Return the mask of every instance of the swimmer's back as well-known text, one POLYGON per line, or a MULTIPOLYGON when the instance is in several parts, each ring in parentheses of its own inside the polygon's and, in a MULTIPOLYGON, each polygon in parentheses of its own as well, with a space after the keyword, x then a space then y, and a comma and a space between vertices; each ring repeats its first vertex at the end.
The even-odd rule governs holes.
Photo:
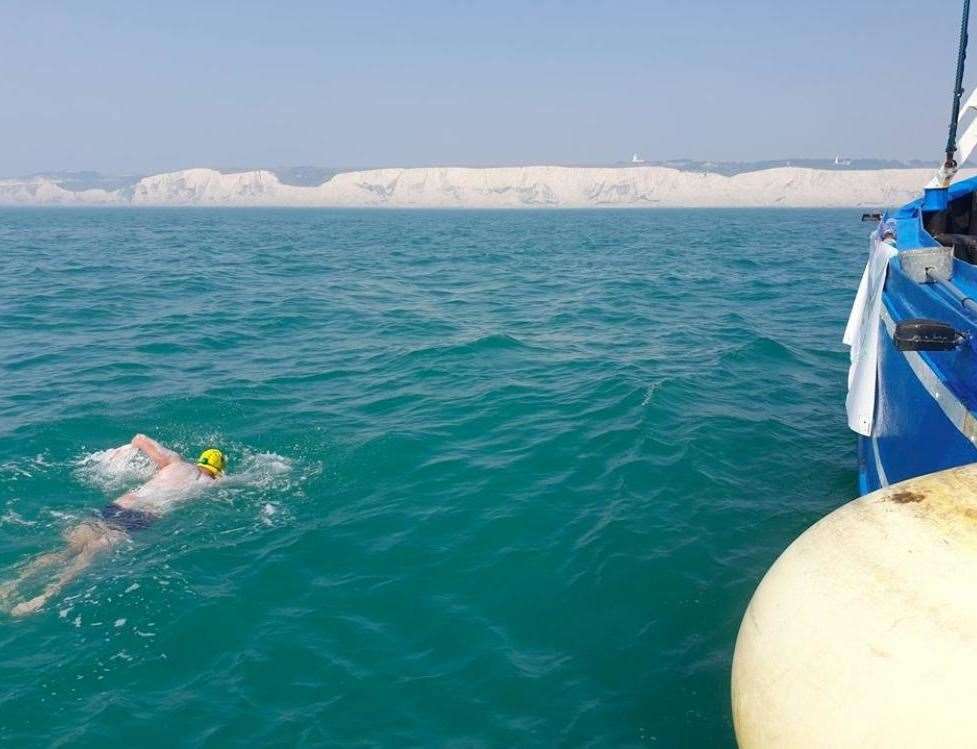
POLYGON ((180 459, 160 468, 157 473, 140 487, 115 500, 115 504, 125 508, 159 515, 164 514, 180 502, 191 498, 199 491, 213 483, 213 479, 206 476, 194 465, 180 459))

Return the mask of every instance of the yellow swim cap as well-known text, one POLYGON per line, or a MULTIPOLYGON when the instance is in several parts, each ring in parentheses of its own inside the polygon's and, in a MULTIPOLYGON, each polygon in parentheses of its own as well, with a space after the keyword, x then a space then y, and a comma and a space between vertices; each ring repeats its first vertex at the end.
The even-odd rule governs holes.
POLYGON ((223 453, 219 450, 215 448, 211 448, 204 450, 200 455, 196 464, 215 477, 224 471, 226 462, 223 453))

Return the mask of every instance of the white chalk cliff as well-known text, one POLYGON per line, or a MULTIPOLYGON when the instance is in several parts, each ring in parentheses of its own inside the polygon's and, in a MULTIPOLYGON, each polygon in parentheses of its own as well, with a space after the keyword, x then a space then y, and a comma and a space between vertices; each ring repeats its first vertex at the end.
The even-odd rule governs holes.
MULTIPOLYGON (((272 171, 260 170, 226 174, 212 169, 191 169, 145 177, 131 186, 115 189, 68 190, 52 178, 0 179, 0 205, 276 206, 461 208, 718 207, 882 207, 898 205, 916 198, 933 174, 933 169, 833 170, 786 167, 737 174, 733 176, 652 166, 610 168, 529 166, 496 168, 395 168, 339 173, 320 185, 306 187, 283 184, 272 171)), ((971 169, 960 178, 975 174, 971 169)))

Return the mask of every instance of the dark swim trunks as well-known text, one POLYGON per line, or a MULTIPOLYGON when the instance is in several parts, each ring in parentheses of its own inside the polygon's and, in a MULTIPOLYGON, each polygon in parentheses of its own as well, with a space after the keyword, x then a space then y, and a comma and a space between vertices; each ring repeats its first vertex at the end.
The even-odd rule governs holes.
POLYGON ((128 532, 144 529, 157 520, 158 516, 154 514, 137 510, 128 509, 114 503, 110 503, 101 509, 100 514, 103 520, 109 525, 128 532))

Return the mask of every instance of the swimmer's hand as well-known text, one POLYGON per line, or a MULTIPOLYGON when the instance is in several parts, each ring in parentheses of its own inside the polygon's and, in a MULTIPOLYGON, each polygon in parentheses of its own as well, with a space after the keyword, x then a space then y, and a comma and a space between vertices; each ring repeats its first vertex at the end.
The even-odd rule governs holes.
POLYGON ((180 456, 175 452, 164 447, 154 440, 143 434, 137 434, 132 439, 130 444, 144 453, 160 468, 181 460, 180 456))

